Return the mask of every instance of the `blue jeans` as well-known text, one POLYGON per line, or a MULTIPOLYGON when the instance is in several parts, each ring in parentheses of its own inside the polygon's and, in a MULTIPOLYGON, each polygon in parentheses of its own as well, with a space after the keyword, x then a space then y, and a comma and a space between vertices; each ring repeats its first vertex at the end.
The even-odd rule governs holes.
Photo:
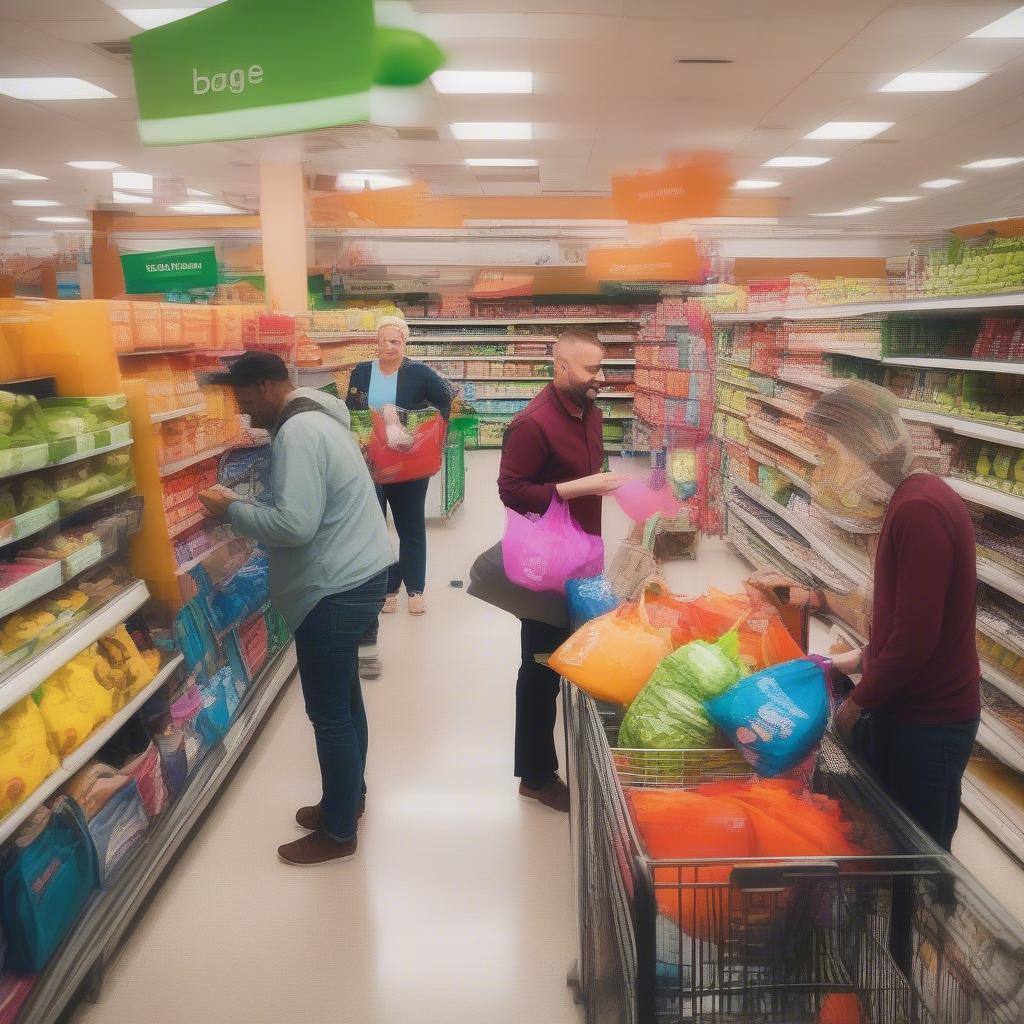
POLYGON ((364 775, 368 744, 368 729, 358 673, 358 641, 382 608, 387 586, 387 569, 352 590, 324 597, 307 616, 295 632, 296 653, 306 711, 313 726, 322 781, 322 829, 333 838, 346 842, 355 836, 359 801, 365 790, 364 775))
MULTIPOLYGON (((399 559, 388 568, 388 594, 397 594, 404 582, 408 594, 424 593, 425 586, 427 549, 425 517, 425 501, 430 478, 377 486, 377 495, 386 520, 388 506, 390 505, 399 541, 399 559)), ((378 622, 376 618, 361 639, 364 645, 376 644, 378 636, 378 622)))
POLYGON ((979 720, 943 725, 911 725, 892 722, 877 714, 868 713, 855 726, 853 747, 873 769, 883 789, 944 850, 949 851, 958 824, 961 800, 961 781, 971 755, 979 724, 979 720))

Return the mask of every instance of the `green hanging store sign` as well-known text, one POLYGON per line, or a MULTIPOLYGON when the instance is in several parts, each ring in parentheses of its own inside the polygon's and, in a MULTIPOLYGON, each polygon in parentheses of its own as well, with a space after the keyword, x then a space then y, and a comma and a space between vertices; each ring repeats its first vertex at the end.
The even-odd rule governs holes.
POLYGON ((410 28, 376 25, 373 0, 228 0, 218 5, 132 37, 133 63, 141 139, 145 145, 171 145, 288 134, 369 121, 372 86, 413 86, 421 83, 443 64, 443 53, 433 41, 410 28))
POLYGON ((121 258, 126 294, 150 294, 216 286, 218 282, 218 270, 215 248, 209 247, 177 249, 156 252, 124 254, 121 258))

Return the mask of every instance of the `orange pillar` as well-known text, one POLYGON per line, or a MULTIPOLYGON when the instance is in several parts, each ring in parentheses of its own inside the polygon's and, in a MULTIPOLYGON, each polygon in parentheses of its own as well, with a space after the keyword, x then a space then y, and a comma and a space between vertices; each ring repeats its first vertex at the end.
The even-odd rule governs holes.
POLYGON ((267 301, 270 308, 288 311, 301 311, 307 309, 307 242, 303 167, 298 161, 282 162, 263 161, 260 166, 260 216, 267 301))

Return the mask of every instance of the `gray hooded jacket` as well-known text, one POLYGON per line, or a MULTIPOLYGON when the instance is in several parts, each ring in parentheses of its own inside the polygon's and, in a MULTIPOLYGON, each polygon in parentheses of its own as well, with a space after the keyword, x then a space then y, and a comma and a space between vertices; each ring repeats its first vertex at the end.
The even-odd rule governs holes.
POLYGON ((296 389, 274 428, 271 458, 272 505, 267 506, 241 501, 230 504, 229 519, 238 532, 259 542, 269 553, 271 598, 293 632, 322 598, 358 587, 395 561, 372 480, 351 430, 349 412, 342 402, 316 389, 296 389))

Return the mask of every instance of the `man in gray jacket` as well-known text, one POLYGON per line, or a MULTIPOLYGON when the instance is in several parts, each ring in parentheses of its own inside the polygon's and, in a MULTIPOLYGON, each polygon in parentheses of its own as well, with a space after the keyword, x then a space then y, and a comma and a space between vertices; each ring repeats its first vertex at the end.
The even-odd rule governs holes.
POLYGON ((293 631, 306 711, 313 725, 322 779, 322 802, 299 810, 295 818, 310 834, 279 848, 279 858, 290 864, 312 865, 350 856, 357 850, 356 827, 365 803, 364 775, 368 731, 358 672, 358 641, 380 612, 387 589, 387 568, 394 560, 374 486, 350 427, 349 413, 343 402, 316 390, 293 388, 286 364, 276 355, 254 352, 240 357, 227 372, 212 379, 233 386, 241 412, 250 416, 253 425, 272 430, 270 505, 243 502, 225 488, 213 488, 199 496, 212 514, 229 520, 238 532, 259 542, 269 553, 271 598, 293 631))

